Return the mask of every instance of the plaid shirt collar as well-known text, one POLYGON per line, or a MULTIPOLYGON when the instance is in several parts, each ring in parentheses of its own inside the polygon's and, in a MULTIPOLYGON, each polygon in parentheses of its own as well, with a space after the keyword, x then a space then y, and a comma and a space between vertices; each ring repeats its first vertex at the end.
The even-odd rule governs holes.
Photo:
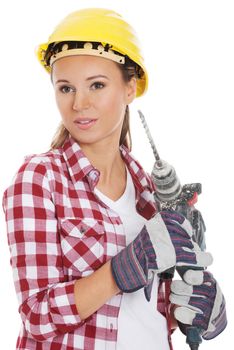
MULTIPOLYGON (((85 177, 87 177, 90 187, 93 191, 98 182, 100 174, 100 171, 93 166, 85 155, 78 143, 77 143, 70 135, 63 145, 63 156, 68 166, 68 170, 72 180, 74 184, 85 177)), ((138 162, 130 153, 130 151, 123 144, 119 148, 121 152, 123 159, 129 170, 132 177, 137 188, 140 193, 144 192, 145 190, 151 193, 156 189, 153 183, 149 177, 147 177, 145 172, 138 162)))

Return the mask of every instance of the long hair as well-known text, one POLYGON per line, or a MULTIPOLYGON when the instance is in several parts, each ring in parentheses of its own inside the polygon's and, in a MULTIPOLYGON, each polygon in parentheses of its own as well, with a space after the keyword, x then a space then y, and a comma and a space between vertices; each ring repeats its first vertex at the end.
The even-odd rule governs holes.
MULTIPOLYGON (((116 63, 120 70, 121 70, 123 78, 125 82, 128 82, 134 77, 138 79, 140 78, 141 74, 140 68, 137 64, 127 57, 126 57, 124 65, 117 63, 116 63)), ((129 107, 127 104, 124 119, 121 132, 119 143, 119 145, 122 145, 126 146, 131 152, 132 146, 132 141, 130 127, 130 118, 129 107)), ((57 129, 57 130, 52 140, 51 145, 51 149, 55 149, 63 146, 63 145, 69 134, 68 130, 65 127, 62 122, 61 122, 57 129)))

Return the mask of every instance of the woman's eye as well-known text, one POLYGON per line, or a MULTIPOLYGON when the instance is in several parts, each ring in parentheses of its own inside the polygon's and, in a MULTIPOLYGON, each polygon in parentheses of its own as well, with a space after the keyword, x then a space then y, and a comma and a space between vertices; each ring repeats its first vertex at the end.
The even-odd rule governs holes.
POLYGON ((96 82, 91 85, 91 89, 96 90, 97 89, 101 89, 105 86, 104 83, 98 82, 96 82))
POLYGON ((73 91, 73 89, 71 87, 67 86, 61 86, 59 90, 63 93, 65 94, 73 91))

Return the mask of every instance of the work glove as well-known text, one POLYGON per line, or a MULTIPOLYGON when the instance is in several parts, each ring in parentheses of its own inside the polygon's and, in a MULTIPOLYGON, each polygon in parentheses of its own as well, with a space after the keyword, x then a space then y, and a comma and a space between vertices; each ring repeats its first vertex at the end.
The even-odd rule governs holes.
POLYGON ((201 334, 204 339, 211 339, 215 337, 225 329, 227 322, 225 304, 225 299, 217 282, 209 271, 196 271, 188 270, 183 277, 184 280, 173 280, 171 286, 170 302, 178 306, 175 309, 174 314, 175 318, 180 322, 187 325, 191 325, 199 328, 201 334), (198 285, 191 285, 190 282, 195 283, 201 283, 198 285))
POLYGON ((145 286, 145 293, 147 300, 150 300, 150 286, 152 286, 152 276, 155 273, 160 273, 174 266, 187 266, 199 268, 209 266, 212 262, 212 258, 210 254, 206 252, 202 252, 196 243, 192 240, 192 228, 189 222, 181 215, 173 211, 162 211, 156 215, 145 224, 141 231, 131 243, 114 257, 112 258, 111 263, 112 273, 117 285, 121 291, 128 293, 133 292, 145 286))

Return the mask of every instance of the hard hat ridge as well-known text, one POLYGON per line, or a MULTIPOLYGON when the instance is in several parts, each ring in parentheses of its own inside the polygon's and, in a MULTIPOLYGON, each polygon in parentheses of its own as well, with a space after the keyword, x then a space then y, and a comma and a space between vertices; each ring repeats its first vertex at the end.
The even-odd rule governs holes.
POLYGON ((53 43, 49 45, 44 59, 47 65, 47 66, 51 66, 57 60, 63 57, 77 55, 92 55, 101 57, 109 59, 114 61, 120 64, 125 64, 125 57, 116 51, 112 49, 113 46, 109 44, 103 44, 99 42, 94 42, 72 41, 68 41, 66 42, 53 43))

